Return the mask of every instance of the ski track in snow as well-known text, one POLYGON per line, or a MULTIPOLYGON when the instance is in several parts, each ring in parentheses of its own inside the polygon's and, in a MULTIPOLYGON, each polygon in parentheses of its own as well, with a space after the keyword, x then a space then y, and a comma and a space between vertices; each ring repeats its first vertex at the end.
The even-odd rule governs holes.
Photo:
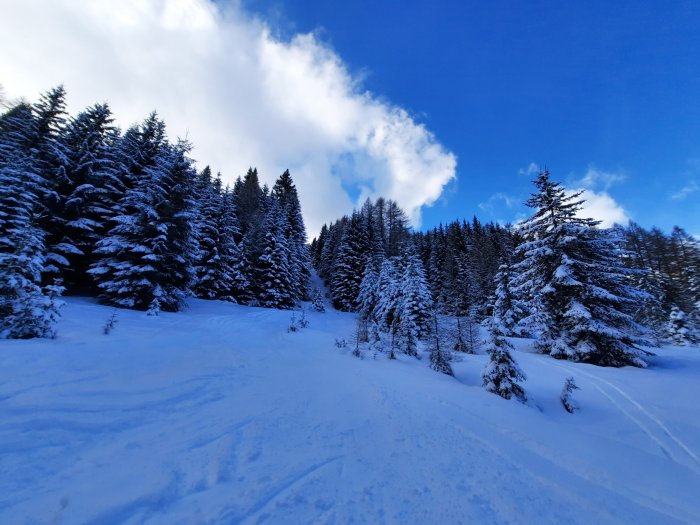
POLYGON ((471 356, 456 364, 461 382, 428 370, 426 359, 355 359, 333 345, 336 338, 351 337, 355 317, 329 309, 324 315, 307 310, 310 328, 287 334, 291 313, 194 300, 190 311, 153 318, 120 310, 114 334, 102 337, 99 327, 113 310, 70 298, 57 341, 1 342, 0 355, 0 524, 179 524, 376 523, 388 524, 433 523, 637 523, 641 524, 700 523, 700 505, 692 497, 700 486, 698 459, 688 443, 698 437, 674 432, 632 392, 581 366, 556 362, 545 356, 527 356, 528 371, 541 411, 485 393, 475 381, 485 356, 471 356), (625 444, 585 432, 593 422, 566 415, 556 406, 560 379, 543 373, 543 369, 564 370, 570 375, 581 376, 602 395, 594 407, 603 417, 618 411, 626 417, 605 419, 613 433, 635 439, 637 429, 663 453, 652 457, 637 440, 625 444), (608 454, 599 453, 606 446, 617 447, 608 454))
POLYGON ((579 374, 587 378, 593 386, 655 443, 667 457, 680 465, 691 468, 700 475, 700 458, 656 416, 620 387, 609 381, 578 368, 557 363, 550 363, 573 374, 579 374), (631 405, 632 409, 625 408, 625 404, 631 405), (646 419, 648 424, 643 423, 642 419, 646 419), (636 415, 631 412, 636 409, 636 415))

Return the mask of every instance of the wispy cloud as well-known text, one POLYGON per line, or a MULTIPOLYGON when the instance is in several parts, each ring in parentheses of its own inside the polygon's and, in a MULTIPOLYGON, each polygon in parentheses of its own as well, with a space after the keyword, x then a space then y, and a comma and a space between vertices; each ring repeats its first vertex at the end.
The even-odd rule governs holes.
POLYGON ((490 196, 488 200, 478 204, 478 207, 485 212, 493 212, 496 207, 500 208, 504 207, 508 209, 513 209, 519 202, 516 198, 501 192, 499 192, 490 196))
POLYGON ((519 169, 518 174, 520 176, 526 177, 530 177, 539 173, 540 169, 540 167, 536 164, 532 162, 525 168, 523 168, 519 169))
POLYGON ((690 195, 694 194, 700 190, 700 184, 696 181, 693 180, 688 184, 677 191, 671 194, 670 197, 675 200, 684 200, 690 195))
POLYGON ((584 176, 578 182, 579 186, 593 190, 600 189, 604 191, 608 191, 610 187, 624 181, 627 177, 624 173, 605 171, 599 169, 591 165, 584 176))
POLYGON ((515 211, 519 208, 523 208, 522 199, 502 192, 498 192, 493 194, 485 201, 478 204, 479 209, 490 219, 502 225, 516 221, 525 217, 522 211, 515 211))
POLYGON ((421 207, 434 203, 455 175, 456 157, 442 146, 434 135, 404 110, 362 89, 361 79, 351 74, 340 56, 311 34, 297 34, 286 42, 275 37, 269 25, 245 12, 238 2, 215 2, 208 0, 92 0, 84 3, 71 0, 26 0, 4 4, 0 21, 0 49, 13 51, 0 53, 0 69, 8 95, 35 98, 39 92, 63 82, 73 111, 107 98, 124 127, 141 119, 156 108, 168 124, 170 135, 187 135, 195 144, 194 156, 202 163, 210 163, 229 182, 255 164, 268 183, 288 167, 296 179, 310 232, 313 236, 322 223, 349 211, 357 200, 381 195, 397 200, 409 213, 415 226, 420 223, 421 207))

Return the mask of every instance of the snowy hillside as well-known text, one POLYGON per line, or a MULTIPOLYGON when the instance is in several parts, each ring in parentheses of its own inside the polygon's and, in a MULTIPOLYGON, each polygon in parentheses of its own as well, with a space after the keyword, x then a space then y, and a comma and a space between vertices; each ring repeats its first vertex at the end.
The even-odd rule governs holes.
POLYGON ((426 359, 356 359, 333 343, 336 338, 352 336, 355 316, 334 311, 308 314, 311 326, 296 333, 287 333, 291 312, 239 306, 224 302, 192 300, 186 312, 149 317, 141 312, 119 310, 113 333, 104 336, 101 329, 114 310, 87 299, 69 299, 58 327, 58 340, 0 340, 0 524, 70 524, 397 523, 553 523, 700 523, 700 348, 661 348, 648 369, 614 369, 572 364, 529 352, 527 341, 517 341, 514 355, 529 379, 523 384, 532 401, 530 407, 489 394, 479 384, 486 356, 467 356, 454 364, 456 379, 429 370, 426 359), (572 415, 563 410, 558 398, 565 378, 573 375, 581 389, 575 393, 582 410, 572 415))

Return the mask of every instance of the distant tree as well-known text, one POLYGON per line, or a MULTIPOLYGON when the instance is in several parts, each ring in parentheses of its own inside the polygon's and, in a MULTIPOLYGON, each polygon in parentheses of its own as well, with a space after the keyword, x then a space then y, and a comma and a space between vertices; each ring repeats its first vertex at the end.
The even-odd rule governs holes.
POLYGON ((371 261, 366 265, 360 286, 357 300, 359 315, 365 319, 371 319, 377 304, 379 291, 378 287, 379 279, 379 273, 375 261, 371 261))
POLYGON ((674 305, 671 310, 668 323, 667 330, 669 340, 674 344, 680 346, 700 344, 700 333, 694 325, 692 318, 678 307, 674 305))
POLYGON ((290 250, 283 233, 282 216, 278 202, 274 202, 268 213, 264 226, 265 236, 262 248, 262 253, 257 261, 256 268, 256 283, 257 291, 256 295, 261 306, 273 308, 292 308, 295 304, 292 287, 289 261, 290 255, 290 250))
POLYGON ((503 327, 507 336, 514 336, 523 335, 523 330, 518 324, 520 320, 527 316, 527 310, 524 302, 513 293, 511 284, 514 277, 512 265, 508 260, 500 266, 495 278, 496 283, 495 300, 493 307, 493 314, 502 320, 503 327))
POLYGON ((432 313, 432 322, 433 326, 432 333, 432 344, 430 356, 430 367, 435 371, 449 375, 454 377, 454 373, 450 364, 449 359, 440 341, 439 326, 437 320, 437 315, 434 310, 432 313))
POLYGON ((400 326, 398 321, 401 296, 401 290, 396 268, 391 259, 383 259, 378 279, 377 290, 377 301, 373 312, 373 316, 377 321, 382 329, 389 330, 392 326, 396 327, 400 326))
POLYGON ((325 313, 325 307, 322 293, 319 288, 315 288, 312 295, 312 306, 315 311, 321 313, 325 313))
POLYGON ((368 259, 369 247, 367 241, 367 234, 360 214, 355 211, 345 226, 333 267, 333 278, 331 284, 331 289, 334 305, 337 309, 344 311, 355 311, 358 306, 357 301, 360 290, 360 285, 368 259))
POLYGON ((287 169, 276 181, 271 193, 273 198, 277 199, 283 216, 284 235, 290 248, 290 262, 291 282, 293 294, 296 301, 305 301, 309 299, 309 283, 311 272, 311 258, 307 244, 307 237, 298 194, 290 173, 287 169))
POLYGON ((404 269, 400 286, 401 290, 400 317, 404 330, 410 331, 415 338, 421 338, 429 334, 431 326, 431 313, 433 309, 432 299, 421 261, 411 249, 407 249, 403 256, 404 269))

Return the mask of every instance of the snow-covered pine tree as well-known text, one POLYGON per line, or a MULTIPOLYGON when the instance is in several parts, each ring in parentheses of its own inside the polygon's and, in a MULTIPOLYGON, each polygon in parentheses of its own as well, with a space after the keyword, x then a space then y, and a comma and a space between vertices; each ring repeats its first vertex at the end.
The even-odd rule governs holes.
POLYGON ((33 135, 32 158, 37 174, 45 180, 40 198, 39 226, 45 231, 46 260, 42 272, 47 283, 62 275, 62 270, 70 264, 63 254, 75 252, 75 247, 62 242, 64 225, 61 212, 70 189, 70 180, 66 172, 67 158, 64 137, 66 123, 65 90, 61 85, 43 94, 33 107, 35 127, 33 135))
POLYGON ((188 156, 192 146, 188 141, 180 140, 174 145, 169 145, 163 149, 160 156, 162 160, 153 167, 153 178, 160 183, 155 187, 161 192, 156 201, 156 212, 160 219, 160 235, 155 239, 154 248, 155 259, 151 261, 158 264, 160 275, 160 286, 164 293, 159 298, 160 308, 166 311, 177 311, 181 309, 190 289, 194 276, 193 264, 196 257, 196 245, 193 233, 195 202, 193 196, 193 189, 196 173, 193 167, 194 161, 188 156))
POLYGON ((284 217, 284 233, 290 248, 290 268, 293 293, 295 301, 309 300, 309 284, 311 272, 311 259, 307 244, 307 237, 300 204, 296 188, 288 169, 277 180, 272 190, 272 196, 278 200, 284 217))
POLYGON ((633 306, 647 296, 632 286, 629 278, 635 271, 623 267, 618 246, 610 231, 597 228, 598 222, 578 216, 582 203, 579 192, 569 196, 561 185, 550 180, 547 170, 541 172, 535 182, 537 190, 525 204, 535 209, 535 213, 520 226, 525 241, 517 248, 522 260, 515 265, 514 291, 521 297, 528 297, 539 334, 537 345, 538 350, 560 359, 567 359, 604 366, 646 366, 642 358, 645 352, 636 345, 644 340, 640 336, 643 330, 630 315, 633 306))
POLYGON ((368 332, 369 336, 369 346, 373 353, 374 359, 379 354, 384 352, 384 344, 380 330, 378 325, 376 321, 370 319, 369 324, 369 328, 368 332))
POLYGON ((700 299, 694 305, 689 315, 689 323, 692 328, 696 342, 700 343, 700 299))
POLYGON ((495 278, 496 285, 495 296, 495 300, 493 306, 493 314, 502 320, 504 331, 507 336, 517 336, 524 335, 522 328, 518 327, 518 322, 527 316, 527 311, 523 301, 512 292, 511 285, 513 278, 513 267, 509 260, 505 260, 500 266, 495 278))
POLYGON ((44 232, 38 227, 37 220, 38 201, 45 193, 45 179, 38 174, 32 148, 35 130, 35 124, 31 107, 21 103, 0 117, 0 338, 52 337, 55 333, 54 326, 61 304, 57 298, 62 289, 53 286, 42 289, 40 285, 45 259, 44 232))
POLYGON ((430 253, 428 263, 428 276, 433 302, 439 310, 445 312, 449 310, 448 305, 451 299, 449 292, 448 278, 446 268, 446 244, 445 233, 441 224, 438 229, 437 227, 430 238, 430 253))
POLYGON ((144 310, 155 313, 160 310, 177 311, 181 308, 193 277, 192 263, 195 253, 192 224, 194 172, 191 159, 187 157, 190 145, 183 141, 171 146, 165 141, 163 124, 153 113, 141 127, 140 139, 142 143, 139 162, 134 173, 137 182, 124 196, 118 206, 118 214, 112 220, 113 226, 108 235, 98 243, 97 253, 104 256, 95 263, 90 271, 99 285, 103 302, 113 305, 144 310))
POLYGON ((232 192, 225 188, 221 202, 221 207, 218 217, 218 229, 220 233, 219 255, 221 263, 221 286, 216 298, 232 301, 242 304, 249 302, 252 296, 251 285, 248 275, 249 269, 242 248, 236 241, 239 230, 235 200, 232 192))
POLYGON ((525 392, 520 383, 527 378, 515 362, 510 352, 512 347, 505 337, 502 324, 498 318, 492 317, 489 321, 489 329, 490 339, 487 345, 486 350, 489 356, 489 361, 482 373, 483 386, 487 391, 498 395, 506 399, 516 398, 522 402, 526 400, 525 392))
POLYGON ((667 326, 667 335, 669 340, 675 345, 681 346, 694 345, 700 342, 700 337, 692 321, 691 317, 677 306, 673 305, 669 316, 669 320, 667 326))
POLYGON ((264 223, 263 230, 266 232, 262 246, 262 253, 258 259, 255 267, 257 300, 261 306, 273 308, 292 308, 295 304, 292 286, 289 260, 290 256, 290 250, 284 235, 283 216, 279 203, 275 200, 271 205, 264 223))
POLYGON ((197 210, 195 224, 195 233, 197 244, 197 259, 194 266, 195 278, 192 290, 196 297, 207 299, 224 298, 227 294, 228 286, 224 283, 226 270, 220 255, 221 239, 223 233, 220 229, 221 214, 223 210, 222 203, 222 184, 220 176, 213 180, 210 167, 206 166, 199 174, 196 181, 197 193, 197 210))
POLYGON ((478 307, 476 305, 471 308, 463 318, 462 327, 464 338, 465 348, 465 352, 471 354, 476 354, 482 345, 482 340, 480 330, 480 325, 477 321, 477 316, 476 311, 478 307))
POLYGON ((234 196, 237 204, 241 235, 245 236, 254 225, 261 224, 264 220, 266 211, 261 205, 263 201, 263 193, 259 183, 258 173, 256 168, 249 168, 242 181, 234 186, 234 196))
POLYGON ((454 374, 447 355, 441 343, 440 338, 439 327, 437 319, 437 314, 433 309, 432 314, 432 345, 430 355, 430 367, 435 371, 449 375, 454 377, 454 374))
POLYGON ((348 220, 347 216, 332 224, 328 228, 328 232, 325 241, 321 250, 319 263, 317 269, 319 274, 324 280, 325 284, 330 284, 332 279, 332 272, 343 232, 344 226, 348 220))
POLYGON ((366 266, 363 278, 362 279, 357 300, 359 315, 366 320, 371 318, 378 300, 378 287, 379 273, 377 267, 381 263, 372 259, 366 266))
POLYGON ((401 298, 401 290, 396 267, 393 261, 394 258, 387 258, 382 261, 378 279, 377 290, 377 301, 372 316, 378 323, 381 329, 388 330, 393 326, 397 326, 397 319, 399 315, 399 310, 401 298))
POLYGON ((364 222, 359 212, 354 212, 345 226, 332 272, 331 290, 334 306, 341 311, 355 311, 358 306, 357 302, 364 271, 368 263, 369 247, 367 241, 367 233, 364 228, 364 222))
POLYGON ((162 160, 161 152, 166 146, 164 123, 153 112, 141 125, 130 128, 119 142, 116 153, 117 159, 114 175, 118 182, 118 189, 124 192, 121 197, 106 215, 110 228, 104 238, 99 241, 94 252, 98 257, 91 267, 89 272, 100 291, 100 297, 105 303, 128 308, 148 310, 154 298, 154 282, 156 269, 147 261, 154 256, 147 240, 159 234, 151 224, 157 219, 155 208, 156 192, 153 167, 162 160))
POLYGON ((53 236, 58 241, 53 249, 69 262, 62 272, 65 284, 73 290, 88 291, 94 286, 87 271, 96 258, 93 253, 97 243, 108 231, 107 217, 115 203, 112 197, 118 192, 119 182, 115 177, 115 146, 118 141, 118 130, 113 124, 113 117, 107 104, 98 104, 87 109, 71 120, 65 132, 66 164, 66 184, 62 207, 54 211, 59 216, 56 224, 62 224, 61 230, 53 236))
POLYGON ((400 316, 402 326, 405 331, 410 331, 415 338, 425 337, 430 332, 431 324, 431 313, 433 309, 432 299, 421 260, 412 248, 407 246, 402 257, 404 269, 400 285, 401 289, 400 316))
POLYGON ((462 328, 461 320, 457 317, 457 323, 455 331, 455 341, 453 345, 453 350, 457 352, 468 353, 470 348, 467 345, 464 339, 464 336, 462 328))
POLYGON ((412 357, 418 357, 418 340, 415 328, 413 324, 400 317, 396 317, 392 326, 391 329, 395 336, 396 347, 403 353, 412 357))
POLYGON ((457 315, 464 315, 470 312, 477 313, 484 294, 478 280, 478 268, 476 262, 476 258, 472 246, 468 246, 469 253, 460 254, 455 257, 455 264, 456 274, 449 289, 449 294, 451 299, 449 303, 451 311, 457 315))
POLYGON ((325 313, 325 306, 323 296, 321 290, 318 288, 314 288, 312 295, 312 306, 315 311, 321 313, 325 313))

